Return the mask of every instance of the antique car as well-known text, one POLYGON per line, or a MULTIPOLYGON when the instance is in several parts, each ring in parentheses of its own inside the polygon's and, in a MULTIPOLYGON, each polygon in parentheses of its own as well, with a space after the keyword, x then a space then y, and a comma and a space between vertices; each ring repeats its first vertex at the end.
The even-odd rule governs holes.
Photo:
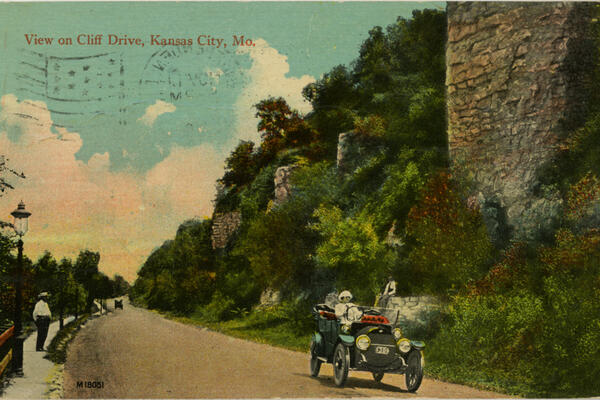
POLYGON ((404 374, 408 392, 414 392, 420 387, 423 376, 424 359, 422 351, 425 346, 424 342, 412 341, 404 337, 400 328, 396 325, 398 318, 398 310, 355 306, 348 310, 348 316, 343 323, 337 318, 334 309, 322 303, 312 308, 317 327, 310 344, 310 372, 313 377, 318 376, 322 362, 333 363, 335 385, 342 387, 346 383, 349 370, 371 372, 375 381, 381 381, 385 373, 404 374))

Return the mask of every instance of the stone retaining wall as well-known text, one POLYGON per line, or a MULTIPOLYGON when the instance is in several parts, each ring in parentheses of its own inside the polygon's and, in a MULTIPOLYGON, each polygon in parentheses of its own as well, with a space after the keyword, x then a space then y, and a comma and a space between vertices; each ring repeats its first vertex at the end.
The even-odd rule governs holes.
POLYGON ((422 320, 424 316, 433 311, 439 310, 440 306, 440 302, 434 296, 413 296, 409 297, 392 297, 386 308, 392 308, 400 311, 400 321, 406 323, 426 324, 426 321, 422 320))

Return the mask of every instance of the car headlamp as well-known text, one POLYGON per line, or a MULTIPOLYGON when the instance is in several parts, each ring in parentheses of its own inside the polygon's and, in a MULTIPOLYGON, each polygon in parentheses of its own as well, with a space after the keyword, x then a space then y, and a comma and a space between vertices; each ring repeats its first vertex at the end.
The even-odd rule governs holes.
POLYGON ((368 349, 371 343, 371 342, 370 338, 366 335, 361 335, 357 337, 356 341, 356 345, 358 349, 363 351, 368 349))
POLYGON ((401 339, 401 340, 397 342, 398 349, 403 353, 408 353, 411 349, 411 345, 410 340, 406 339, 401 339))
POLYGON ((402 332, 400 328, 395 328, 393 331, 393 335, 395 340, 398 341, 402 338, 402 332))

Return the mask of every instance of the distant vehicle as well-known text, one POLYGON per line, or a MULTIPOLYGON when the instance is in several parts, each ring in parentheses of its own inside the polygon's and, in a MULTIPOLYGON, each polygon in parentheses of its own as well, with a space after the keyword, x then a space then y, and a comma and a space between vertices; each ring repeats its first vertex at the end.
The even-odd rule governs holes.
POLYGON ((400 328, 396 326, 398 315, 397 310, 368 307, 353 306, 353 313, 347 312, 354 317, 349 323, 343 324, 338 320, 333 309, 326 304, 319 304, 312 308, 317 328, 311 340, 310 349, 310 372, 313 377, 318 376, 322 362, 333 363, 335 385, 342 387, 345 383, 350 370, 371 372, 375 381, 381 381, 385 373, 400 374, 405 374, 406 385, 409 392, 415 392, 420 387, 423 376, 424 359, 422 351, 425 346, 423 342, 410 340, 404 337, 400 328))
POLYGON ((117 309, 123 309, 123 301, 122 299, 120 300, 115 300, 114 303, 114 307, 115 311, 117 309))

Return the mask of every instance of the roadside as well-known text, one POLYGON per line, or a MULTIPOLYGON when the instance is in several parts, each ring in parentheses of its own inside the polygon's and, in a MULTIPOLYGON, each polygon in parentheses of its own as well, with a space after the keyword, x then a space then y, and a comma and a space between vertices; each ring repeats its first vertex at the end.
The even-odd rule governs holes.
POLYGON ((47 389, 44 394, 44 398, 53 399, 59 399, 64 398, 64 365, 66 361, 68 347, 81 329, 86 327, 87 322, 107 314, 114 311, 114 307, 110 307, 108 303, 114 302, 114 299, 105 300, 103 305, 94 300, 97 311, 92 314, 85 314, 76 320, 73 320, 64 326, 56 335, 48 347, 46 358, 54 362, 54 367, 46 379, 47 389))
POLYGON ((90 318, 90 314, 86 314, 75 320, 73 320, 64 326, 55 336, 48 347, 46 358, 54 363, 54 367, 50 372, 46 380, 47 384, 47 390, 44 395, 45 398, 56 399, 63 398, 64 393, 63 388, 63 382, 64 364, 66 360, 68 346, 75 337, 77 333, 85 324, 90 318))
MULTIPOLYGON (((311 336, 314 329, 312 324, 305 324, 294 320, 277 310, 277 306, 257 309, 233 319, 217 322, 208 320, 199 313, 192 314, 188 317, 177 316, 169 313, 158 313, 169 319, 186 324, 207 328, 213 331, 239 338, 301 352, 308 352, 311 336)), ((522 392, 521 387, 513 380, 508 377, 501 379, 493 373, 480 371, 471 372, 450 370, 445 365, 435 365, 428 362, 425 371, 425 376, 437 380, 454 384, 466 385, 476 389, 501 393, 505 396, 517 395, 522 392)))
POLYGON ((68 346, 75 337, 78 331, 91 319, 99 317, 111 311, 110 307, 106 307, 103 312, 97 312, 92 315, 86 314, 76 319, 72 316, 65 318, 63 330, 59 330, 59 321, 54 321, 50 325, 46 342, 46 352, 35 352, 37 334, 34 329, 24 342, 23 377, 9 377, 1 393, 0 398, 21 399, 19 398, 36 399, 47 398, 54 399, 63 398, 63 374, 68 346))
POLYGON ((225 321, 211 321, 198 314, 193 314, 188 317, 177 316, 170 313, 158 313, 169 319, 183 323, 202 327, 231 336, 296 351, 306 352, 309 347, 310 339, 314 329, 312 325, 290 319, 276 307, 270 307, 255 310, 236 318, 225 321))
POLYGON ((236 338, 190 324, 182 324, 165 318, 156 313, 125 304, 124 310, 111 313, 105 318, 98 318, 86 325, 70 346, 64 372, 64 398, 330 398, 375 397, 413 398, 417 397, 440 398, 491 398, 506 397, 499 394, 427 379, 416 394, 405 391, 404 376, 390 374, 385 376, 382 382, 376 382, 370 373, 353 371, 344 388, 335 387, 331 364, 324 365, 318 377, 310 377, 307 349, 299 352, 236 338))
MULTIPOLYGON (((54 368, 54 363, 45 358, 47 352, 39 352, 35 351, 37 335, 35 331, 24 341, 23 348, 23 377, 12 377, 9 381, 2 394, 3 398, 28 399, 37 398, 35 399, 43 398, 47 388, 47 380, 54 368)), ((46 343, 49 343, 55 336, 59 329, 59 322, 55 321, 50 324, 46 343)), ((68 324, 74 317, 70 317, 65 320, 68 324)))
MULTIPOLYGON (((230 320, 217 322, 204 318, 202 313, 194 313, 187 317, 184 317, 152 310, 169 319, 186 324, 207 328, 213 331, 239 338, 301 352, 307 352, 314 327, 311 318, 307 324, 296 320, 280 310, 276 306, 253 310, 230 320)), ((522 395, 527 390, 513 377, 505 376, 498 371, 479 371, 460 370, 444 365, 434 364, 428 361, 425 370, 425 377, 454 384, 466 385, 476 389, 500 393, 504 396, 522 395)), ((425 354, 432 350, 426 347, 425 354)))

